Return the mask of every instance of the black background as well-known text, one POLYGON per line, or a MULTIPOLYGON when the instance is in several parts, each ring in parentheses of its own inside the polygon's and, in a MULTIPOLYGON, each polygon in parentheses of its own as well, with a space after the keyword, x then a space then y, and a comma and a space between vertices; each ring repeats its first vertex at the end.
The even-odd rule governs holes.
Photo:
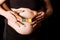
MULTIPOLYGON (((56 30, 58 26, 59 28, 59 16, 60 18, 59 13, 60 15, 59 8, 59 1, 57 0, 51 0, 51 2, 53 9, 53 14, 45 20, 43 21, 42 26, 40 31, 41 39, 44 40, 49 40, 48 37, 50 35, 51 36, 50 39, 53 38, 54 33, 52 33, 58 31, 56 30), (50 33, 51 34, 49 34, 49 33, 50 33)), ((2 16, 0 16, 0 40, 1 40, 3 36, 4 24, 4 19, 6 19, 2 16)))

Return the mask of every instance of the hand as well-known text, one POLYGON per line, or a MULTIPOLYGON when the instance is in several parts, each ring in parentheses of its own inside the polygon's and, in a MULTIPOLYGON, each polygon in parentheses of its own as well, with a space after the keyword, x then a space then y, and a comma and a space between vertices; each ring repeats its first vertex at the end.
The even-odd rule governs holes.
POLYGON ((9 25, 18 33, 23 35, 27 35, 31 33, 33 30, 33 29, 30 23, 28 22, 22 22, 25 24, 23 25, 19 22, 17 22, 16 17, 15 19, 14 15, 10 14, 14 12, 9 11, 7 12, 9 16, 7 16, 8 21, 8 25, 9 25))
POLYGON ((36 16, 33 18, 33 22, 32 23, 33 27, 37 26, 35 25, 39 26, 44 17, 44 13, 45 12, 41 11, 39 12, 38 12, 36 16))
MULTIPOLYGON (((12 15, 9 11, 7 12, 6 13, 6 17, 8 21, 8 25, 14 29, 17 33, 20 33, 20 25, 18 25, 18 23, 14 15, 12 15)), ((20 23, 19 22, 19 24, 20 24, 20 23)))

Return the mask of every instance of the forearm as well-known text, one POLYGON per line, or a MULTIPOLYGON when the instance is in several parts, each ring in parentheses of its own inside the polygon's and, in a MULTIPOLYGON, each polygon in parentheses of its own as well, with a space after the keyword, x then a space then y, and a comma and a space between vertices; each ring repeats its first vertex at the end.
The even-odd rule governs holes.
POLYGON ((7 12, 0 7, 0 15, 4 16, 5 18, 6 16, 6 14, 5 13, 7 12))
POLYGON ((10 12, 5 11, 4 9, 0 7, 0 15, 4 16, 7 20, 9 17, 10 16, 11 16, 10 12))
POLYGON ((50 16, 52 14, 53 10, 49 8, 49 9, 46 10, 45 17, 46 18, 50 16))
POLYGON ((2 6, 6 11, 11 11, 11 10, 7 5, 6 3, 3 3, 2 6))
POLYGON ((53 11, 52 6, 50 2, 50 0, 44 0, 46 9, 45 15, 45 19, 46 18, 51 15, 53 11))
POLYGON ((5 5, 5 0, 0 0, 0 15, 1 15, 5 17, 7 16, 6 11, 2 8, 6 8, 4 9, 8 10, 10 9, 6 6, 5 7, 6 3, 5 5))
POLYGON ((0 7, 0 15, 1 15, 5 17, 6 14, 5 13, 7 12, 0 7))

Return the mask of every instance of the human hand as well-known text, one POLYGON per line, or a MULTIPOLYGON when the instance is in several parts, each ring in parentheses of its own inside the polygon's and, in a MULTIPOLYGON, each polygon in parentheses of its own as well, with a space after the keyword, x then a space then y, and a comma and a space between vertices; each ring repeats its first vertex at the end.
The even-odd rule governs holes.
MULTIPOLYGON (((9 25, 18 33, 23 35, 27 35, 31 33, 33 30, 33 29, 30 23, 28 22, 23 22, 24 24, 23 26, 20 22, 17 22, 16 17, 15 19, 14 15, 10 14, 13 12, 9 11, 6 13, 10 13, 8 15, 10 16, 7 16, 8 18, 7 17, 8 21, 8 25, 9 25)), ((21 20, 20 21, 22 22, 21 20)))
POLYGON ((33 22, 32 23, 33 27, 40 26, 41 22, 44 18, 44 13, 45 12, 42 11, 38 12, 36 16, 33 18, 33 22))
MULTIPOLYGON (((44 17, 44 13, 45 12, 41 11, 37 13, 36 11, 25 8, 19 8, 21 9, 16 9, 15 11, 22 14, 19 14, 25 17, 25 18, 29 17, 28 15, 27 17, 25 16, 29 14, 30 13, 26 14, 23 12, 30 12, 35 14, 35 17, 33 19, 33 23, 32 21, 33 28, 40 23, 41 23, 41 22, 44 17), (25 14, 25 15, 24 16, 24 14, 25 14)), ((20 21, 20 20, 19 19, 19 21, 20 21)), ((27 26, 28 26, 28 25, 27 24, 27 26)))

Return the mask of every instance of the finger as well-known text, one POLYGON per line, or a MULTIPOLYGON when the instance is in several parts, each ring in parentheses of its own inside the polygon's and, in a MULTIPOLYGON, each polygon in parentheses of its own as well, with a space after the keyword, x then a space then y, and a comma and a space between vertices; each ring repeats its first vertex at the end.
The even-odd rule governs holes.
POLYGON ((38 21, 37 21, 32 24, 33 26, 33 28, 40 22, 38 21))
POLYGON ((34 17, 36 17, 42 14, 42 12, 41 12, 37 13, 38 14, 34 17))
POLYGON ((43 16, 44 18, 44 13, 41 13, 39 14, 32 19, 34 21, 38 18, 42 17, 43 16))
POLYGON ((19 27, 22 25, 24 25, 20 22, 16 22, 19 27))
POLYGON ((36 22, 33 26, 33 29, 37 24, 36 22))
POLYGON ((15 13, 16 14, 12 14, 13 12, 10 14, 14 15, 17 21, 18 22, 22 24, 23 25, 24 25, 21 21, 21 17, 15 13))
POLYGON ((16 17, 16 19, 17 19, 24 18, 16 12, 12 11, 14 12, 11 11, 10 13, 16 17))
POLYGON ((36 20, 32 22, 32 25, 36 24, 34 23, 39 23, 39 21, 42 21, 44 17, 40 17, 42 18, 37 18, 36 20))
POLYGON ((36 18, 44 16, 44 13, 40 13, 42 14, 39 14, 36 18))
POLYGON ((35 19, 40 20, 41 20, 45 18, 42 16, 35 19))
POLYGON ((33 24, 33 28, 40 25, 41 21, 40 20, 38 21, 33 24))
POLYGON ((20 23, 20 24, 25 25, 19 20, 16 21, 20 23))
POLYGON ((34 19, 33 20, 33 21, 38 20, 40 20, 44 18, 44 16, 40 16, 42 17, 38 17, 34 19))

